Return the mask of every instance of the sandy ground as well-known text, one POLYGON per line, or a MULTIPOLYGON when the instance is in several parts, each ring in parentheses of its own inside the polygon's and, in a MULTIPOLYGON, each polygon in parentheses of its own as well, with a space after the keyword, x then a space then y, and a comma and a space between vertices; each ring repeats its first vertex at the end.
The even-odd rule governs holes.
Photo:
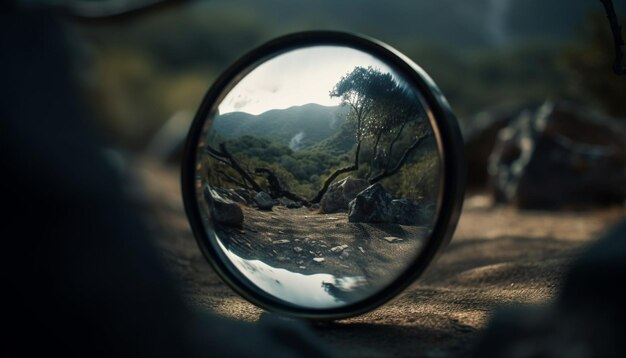
POLYGON ((306 275, 320 273, 331 274, 337 277, 357 277, 361 280, 360 289, 361 293, 354 293, 350 296, 363 294, 377 290, 393 281, 398 274, 409 265, 418 253, 429 232, 429 228, 385 223, 349 223, 346 213, 320 214, 318 210, 305 208, 291 209, 281 206, 274 206, 271 211, 264 211, 241 205, 245 219, 242 229, 225 226, 218 226, 218 233, 225 246, 239 257, 252 260, 260 260, 272 267, 306 275))
MULTIPOLYGON (((624 207, 590 212, 551 212, 529 211, 521 212, 509 207, 491 207, 487 196, 476 195, 468 198, 457 230, 450 245, 424 275, 400 296, 373 312, 350 319, 314 326, 322 340, 344 356, 386 356, 461 357, 469 355, 476 340, 488 322, 490 315, 500 307, 511 305, 547 303, 554 297, 563 274, 570 263, 583 248, 617 220, 626 216, 624 207)), ((145 207, 151 228, 167 263, 179 279, 184 293, 191 303, 214 311, 224 316, 247 321, 257 321, 263 311, 238 296, 217 277, 203 257, 194 240, 182 207, 177 171, 144 161, 138 163, 140 184, 145 190, 145 207)))

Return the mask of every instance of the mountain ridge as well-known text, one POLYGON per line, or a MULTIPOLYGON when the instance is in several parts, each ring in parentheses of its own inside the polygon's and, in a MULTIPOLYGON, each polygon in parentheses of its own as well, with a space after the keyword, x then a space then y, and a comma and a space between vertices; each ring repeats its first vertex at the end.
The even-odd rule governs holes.
POLYGON ((302 104, 283 109, 274 109, 255 115, 245 112, 230 112, 219 115, 213 124, 213 128, 218 136, 225 139, 232 139, 246 135, 266 138, 288 146, 293 150, 299 150, 313 145, 331 136, 340 129, 344 122, 348 109, 341 106, 325 106, 314 103, 302 104))

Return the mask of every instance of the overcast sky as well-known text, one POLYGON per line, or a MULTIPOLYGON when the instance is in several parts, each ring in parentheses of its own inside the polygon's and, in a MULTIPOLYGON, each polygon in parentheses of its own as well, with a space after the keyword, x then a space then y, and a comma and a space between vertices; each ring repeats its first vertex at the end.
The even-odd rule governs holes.
POLYGON ((371 66, 385 72, 392 72, 388 66, 370 55, 361 51, 345 47, 329 46, 314 46, 288 52, 275 57, 254 69, 238 83, 226 96, 218 108, 221 114, 239 111, 256 115, 272 109, 283 109, 293 106, 314 103, 327 106, 339 105, 340 100, 336 98, 330 98, 329 92, 339 80, 343 76, 350 72, 357 66, 367 67, 371 66))

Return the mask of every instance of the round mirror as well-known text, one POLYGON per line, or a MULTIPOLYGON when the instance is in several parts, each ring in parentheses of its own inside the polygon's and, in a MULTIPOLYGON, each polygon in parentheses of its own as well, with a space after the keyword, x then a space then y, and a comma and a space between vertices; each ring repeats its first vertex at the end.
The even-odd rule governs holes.
POLYGON ((457 123, 445 99, 425 72, 398 52, 377 41, 345 33, 329 32, 308 32, 286 36, 270 42, 246 55, 223 74, 208 92, 196 116, 188 138, 182 173, 182 186, 186 211, 199 246, 220 276, 242 296, 258 306, 284 315, 313 319, 334 319, 356 315, 372 309, 393 297, 418 277, 450 238, 458 220, 464 188, 464 170, 461 138, 457 123))

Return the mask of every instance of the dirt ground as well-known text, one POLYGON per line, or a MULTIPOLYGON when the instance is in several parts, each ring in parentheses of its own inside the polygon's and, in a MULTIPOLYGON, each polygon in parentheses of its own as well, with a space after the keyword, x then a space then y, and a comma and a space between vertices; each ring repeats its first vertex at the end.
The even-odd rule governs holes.
MULTIPOLYGON (((549 303, 557 291, 561 278, 569 264, 584 247, 626 214, 624 207, 588 212, 563 212, 519 211, 510 207, 492 207, 487 195, 474 195, 467 198, 458 228, 449 246, 427 272, 400 296, 376 310, 364 315, 341 321, 314 326, 322 340, 343 356, 382 356, 459 357, 468 356, 493 312, 502 306, 549 303)), ((194 240, 182 207, 178 171, 142 161, 137 164, 139 168, 139 184, 144 190, 144 200, 150 226, 166 261, 180 281, 184 293, 192 304, 209 309, 223 316, 246 321, 257 321, 263 311, 238 296, 217 277, 203 257, 194 240)))
POLYGON ((281 206, 274 206, 271 211, 264 211, 242 205, 245 219, 242 229, 225 226, 219 227, 217 231, 225 246, 239 257, 252 260, 259 260, 275 268, 280 268, 307 275, 319 273, 331 274, 338 277, 358 277, 363 279, 363 292, 374 291, 391 282, 413 259, 417 254, 429 232, 429 228, 391 224, 349 223, 346 213, 320 214, 318 210, 305 208, 291 209, 281 206))

